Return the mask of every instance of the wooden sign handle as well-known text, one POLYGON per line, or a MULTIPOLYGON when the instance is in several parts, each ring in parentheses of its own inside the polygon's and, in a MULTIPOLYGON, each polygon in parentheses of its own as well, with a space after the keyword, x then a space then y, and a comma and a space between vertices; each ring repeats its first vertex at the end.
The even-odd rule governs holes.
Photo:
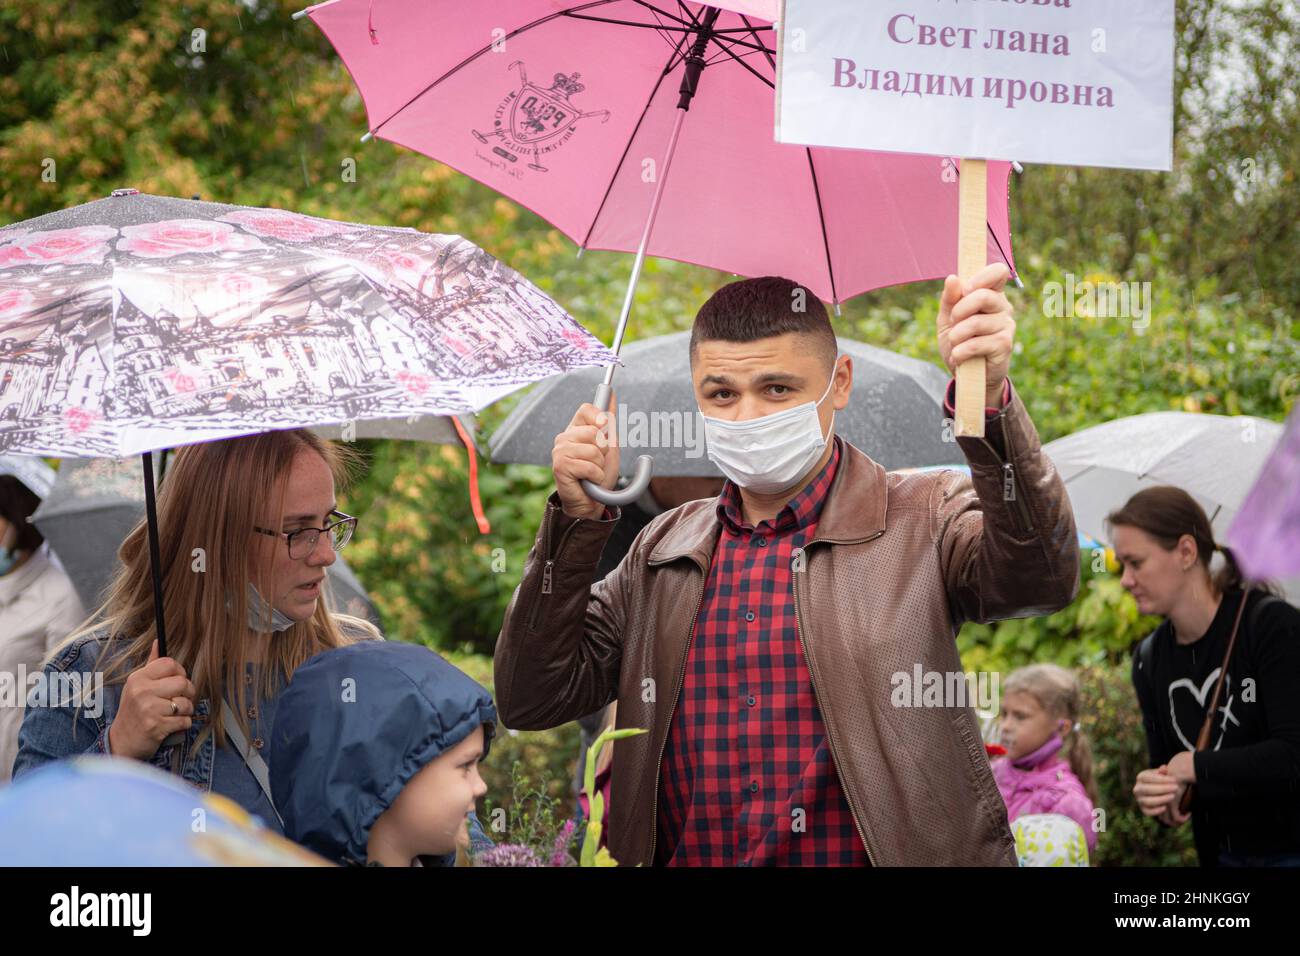
MULTIPOLYGON (((986 161, 982 159, 963 159, 960 164, 958 234, 958 277, 964 280, 971 277, 987 264, 987 174, 986 161)), ((985 433, 985 360, 980 356, 962 362, 956 369, 955 432, 957 436, 983 437, 985 433)))

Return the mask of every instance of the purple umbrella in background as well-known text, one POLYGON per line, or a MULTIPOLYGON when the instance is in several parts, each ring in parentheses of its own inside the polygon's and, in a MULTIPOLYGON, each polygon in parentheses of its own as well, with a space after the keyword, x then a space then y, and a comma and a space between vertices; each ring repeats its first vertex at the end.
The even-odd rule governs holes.
POLYGON ((1300 411, 1293 410, 1282 435, 1228 530, 1227 537, 1245 576, 1250 579, 1277 579, 1300 575, 1300 411))

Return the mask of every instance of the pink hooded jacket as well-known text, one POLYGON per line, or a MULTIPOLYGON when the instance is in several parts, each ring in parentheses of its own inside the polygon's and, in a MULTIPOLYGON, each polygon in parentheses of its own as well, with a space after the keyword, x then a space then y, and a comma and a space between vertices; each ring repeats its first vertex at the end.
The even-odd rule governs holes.
POLYGON ((1014 761, 1004 757, 993 761, 992 767, 995 779, 1007 808, 1009 822, 1023 815, 1045 813, 1063 814, 1079 823, 1084 833, 1090 857, 1095 850, 1097 835, 1093 825, 1093 805, 1083 785, 1065 760, 1055 755, 1064 743, 1058 733, 1053 735, 1040 748, 1014 761))

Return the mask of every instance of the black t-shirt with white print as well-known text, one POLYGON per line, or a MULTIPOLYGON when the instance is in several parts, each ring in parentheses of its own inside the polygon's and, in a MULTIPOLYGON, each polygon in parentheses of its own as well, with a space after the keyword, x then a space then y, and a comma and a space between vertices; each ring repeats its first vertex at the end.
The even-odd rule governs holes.
MULTIPOLYGON (((1242 622, 1207 749, 1195 755, 1196 791, 1192 810, 1197 850, 1202 865, 1215 866, 1219 850, 1242 854, 1300 853, 1300 610, 1279 599, 1270 599, 1260 607, 1252 628, 1252 612, 1267 595, 1252 590, 1242 622)), ((1134 653, 1132 677, 1141 704, 1151 767, 1167 763, 1177 752, 1194 749, 1216 683, 1243 591, 1227 591, 1207 632, 1196 642, 1178 645, 1169 619, 1154 631, 1149 674, 1142 665, 1142 653, 1134 653)))

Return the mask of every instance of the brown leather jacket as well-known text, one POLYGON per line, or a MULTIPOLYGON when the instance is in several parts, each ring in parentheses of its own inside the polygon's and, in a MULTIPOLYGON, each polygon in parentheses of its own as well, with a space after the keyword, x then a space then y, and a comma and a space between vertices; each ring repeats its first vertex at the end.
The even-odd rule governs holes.
MULTIPOLYGON (((1019 398, 1016 394, 986 429, 986 438, 957 438, 971 466, 971 478, 959 472, 890 473, 851 445, 846 448, 794 586, 797 625, 841 784, 873 865, 1016 865, 1016 858, 1004 808, 970 706, 893 706, 894 675, 934 671, 946 676, 963 672, 954 638, 961 623, 1048 614, 1069 604, 1078 590, 1078 542, 1068 496, 1019 398)), ((607 832, 610 852, 622 865, 653 863, 660 764, 686 665, 690 639, 720 527, 713 499, 694 501, 660 515, 642 531, 617 569, 593 587, 592 580, 604 544, 616 520, 574 519, 564 514, 554 493, 505 618, 494 661, 496 701, 504 725, 519 730, 550 729, 617 701, 617 726, 650 729, 615 744, 607 832)))

